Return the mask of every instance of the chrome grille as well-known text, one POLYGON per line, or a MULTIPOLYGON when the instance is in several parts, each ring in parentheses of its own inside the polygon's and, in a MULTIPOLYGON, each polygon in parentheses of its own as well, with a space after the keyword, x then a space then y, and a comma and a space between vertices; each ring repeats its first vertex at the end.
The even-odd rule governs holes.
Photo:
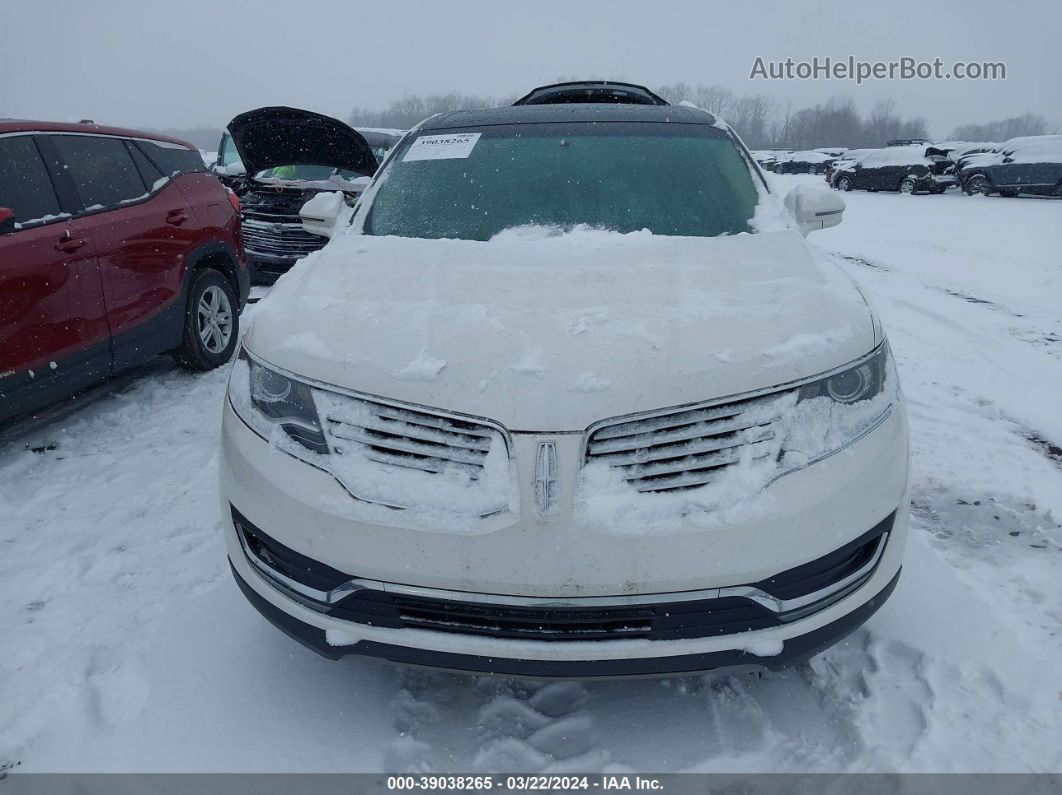
POLYGON ((397 407, 351 398, 341 413, 333 409, 325 415, 325 422, 334 453, 341 455, 355 451, 378 463, 435 473, 456 469, 465 472, 475 481, 482 475, 485 460, 497 432, 486 425, 402 407, 397 407))
POLYGON ((242 224, 244 247, 248 253, 260 256, 289 259, 298 259, 323 247, 327 240, 323 237, 306 232, 297 216, 258 212, 245 212, 242 224))
POLYGON ((599 426, 587 438, 585 463, 602 462, 619 471, 622 477, 640 492, 660 492, 696 488, 712 482, 727 468, 747 456, 754 460, 778 456, 781 441, 777 422, 779 418, 779 395, 720 405, 673 411, 599 426))

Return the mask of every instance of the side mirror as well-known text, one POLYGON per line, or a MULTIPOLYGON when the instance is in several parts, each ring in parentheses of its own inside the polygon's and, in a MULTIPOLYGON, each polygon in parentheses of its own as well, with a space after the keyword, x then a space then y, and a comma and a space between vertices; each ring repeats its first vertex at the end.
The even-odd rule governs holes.
POLYGON ((842 221, 845 203, 836 192, 808 186, 800 185, 784 197, 784 205, 795 220, 802 235, 806 236, 811 232, 836 226, 842 221))
POLYGON ((0 207, 0 234, 7 234, 16 231, 15 212, 10 208, 4 207, 0 207))
POLYGON ((333 237, 340 215, 345 207, 344 195, 341 191, 319 193, 306 202, 302 207, 300 212, 303 228, 306 232, 328 238, 333 237))

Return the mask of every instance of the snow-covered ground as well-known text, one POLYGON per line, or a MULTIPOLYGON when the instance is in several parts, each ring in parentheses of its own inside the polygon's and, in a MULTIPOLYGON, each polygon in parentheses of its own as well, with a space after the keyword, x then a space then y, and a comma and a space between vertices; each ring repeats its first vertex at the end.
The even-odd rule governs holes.
MULTIPOLYGON (((777 675, 713 674, 683 679, 543 684, 405 670, 354 657, 335 664, 317 657, 274 630, 247 605, 231 580, 219 531, 216 480, 218 426, 226 371, 196 377, 160 361, 47 424, 7 431, 0 442, 0 764, 23 771, 464 770, 937 770, 1062 771, 1062 374, 1062 201, 849 193, 845 224, 811 237, 865 287, 886 323, 909 402, 913 448, 913 525, 900 586, 885 607, 847 641, 796 670, 777 675)), ((773 177, 782 189, 821 177, 773 177)))

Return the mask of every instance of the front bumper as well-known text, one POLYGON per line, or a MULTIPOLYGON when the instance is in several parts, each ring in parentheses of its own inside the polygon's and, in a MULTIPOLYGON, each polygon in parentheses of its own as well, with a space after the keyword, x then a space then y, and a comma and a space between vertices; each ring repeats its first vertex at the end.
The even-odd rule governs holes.
POLYGON ((950 174, 932 174, 925 177, 922 181, 926 189, 944 190, 950 187, 958 185, 959 183, 956 177, 950 174))
POLYGON ((841 640, 867 621, 892 594, 900 575, 899 570, 884 587, 852 611, 824 625, 785 640, 779 653, 769 657, 760 657, 742 649, 728 649, 654 657, 579 659, 574 660, 539 658, 507 657, 437 650, 421 646, 366 639, 344 646, 333 646, 328 642, 326 630, 304 621, 276 605, 247 582, 230 559, 230 566, 237 584, 250 603, 272 624, 294 640, 327 658, 337 660, 353 654, 384 659, 400 664, 454 671, 534 678, 568 678, 575 679, 682 675, 722 668, 778 671, 800 664, 841 640))
MULTIPOLYGON (((870 616, 891 592, 899 572, 907 528, 907 430, 903 408, 846 450, 770 484, 763 498, 774 506, 768 517, 740 524, 661 535, 618 535, 605 528, 584 528, 565 518, 549 521, 526 516, 495 517, 476 527, 438 531, 400 525, 401 516, 376 522, 352 519, 348 508, 351 498, 333 477, 268 446, 226 404, 221 465, 221 496, 230 561, 238 583, 258 610, 290 635, 332 658, 361 653, 411 664, 529 676, 607 676, 678 673, 733 666, 775 669, 797 663, 844 636, 870 616), (418 628, 388 621, 346 617, 294 597, 269 580, 250 559, 233 522, 233 509, 282 545, 339 572, 355 573, 370 583, 403 583, 415 588, 528 600, 621 600, 754 584, 836 552, 894 513, 888 537, 868 577, 813 612, 772 623, 749 622, 747 631, 600 640, 545 640, 418 628)), ((538 436, 513 439, 517 472, 530 472, 538 436)), ((570 461, 578 455, 578 437, 557 439, 559 459, 570 461)), ((561 516, 570 517, 570 505, 563 506, 561 516)))
POLYGON ((247 261, 251 285, 272 285, 285 273, 289 271, 300 257, 283 257, 263 256, 246 250, 245 254, 247 261))

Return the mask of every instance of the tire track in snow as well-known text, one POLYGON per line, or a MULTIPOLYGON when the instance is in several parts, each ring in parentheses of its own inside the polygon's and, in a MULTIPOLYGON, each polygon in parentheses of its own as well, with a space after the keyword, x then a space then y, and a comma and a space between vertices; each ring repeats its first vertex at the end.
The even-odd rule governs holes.
MULTIPOLYGON (((1030 325, 1014 326, 1007 329, 1007 334, 1015 340, 1038 348, 1055 358, 1062 358, 1062 322, 1055 321, 1059 328, 1057 332, 1030 325)), ((996 302, 976 296, 962 290, 937 286, 921 280, 915 281, 921 288, 943 294, 963 301, 974 306, 1017 320, 1029 320, 1025 314, 1015 311, 996 302)), ((884 274, 896 275, 895 271, 889 266, 877 260, 872 260, 864 257, 833 252, 834 258, 850 263, 884 274)))

